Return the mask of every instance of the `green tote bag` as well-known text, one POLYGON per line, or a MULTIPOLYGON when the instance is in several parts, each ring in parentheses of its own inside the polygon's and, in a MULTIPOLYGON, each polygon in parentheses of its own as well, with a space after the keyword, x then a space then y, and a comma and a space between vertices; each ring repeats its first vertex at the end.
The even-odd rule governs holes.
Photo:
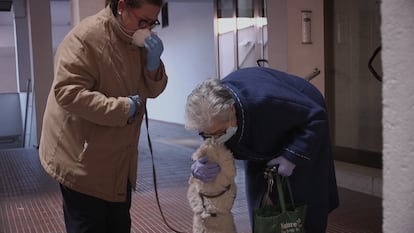
POLYGON ((305 233, 304 226, 306 208, 306 204, 295 204, 292 193, 288 177, 281 178, 278 174, 276 168, 268 168, 265 172, 268 182, 268 186, 260 208, 254 211, 254 233, 305 233), (276 183, 279 201, 279 205, 273 205, 269 197, 271 190, 276 179, 276 183), (291 202, 287 204, 285 200, 283 188, 285 185, 289 193, 290 199, 291 202))

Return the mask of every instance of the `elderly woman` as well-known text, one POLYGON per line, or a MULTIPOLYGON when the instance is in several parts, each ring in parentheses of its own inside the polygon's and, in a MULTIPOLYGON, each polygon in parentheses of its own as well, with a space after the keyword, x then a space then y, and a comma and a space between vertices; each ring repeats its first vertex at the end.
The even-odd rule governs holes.
MULTIPOLYGON (((279 165, 278 173, 284 176, 289 176, 295 201, 306 203, 308 207, 306 215, 305 231, 315 233, 322 233, 326 230, 328 214, 339 205, 334 166, 330 142, 328 118, 323 97, 320 93, 312 84, 301 78, 271 69, 258 67, 241 69, 230 74, 222 80, 212 79, 206 80, 200 85, 188 96, 186 108, 186 128, 198 131, 203 138, 212 138, 219 143, 224 143, 233 153, 236 159, 244 160, 246 191, 249 213, 252 222, 253 216, 253 211, 259 207, 266 187, 266 183, 263 172, 267 166, 279 165)), ((207 162, 203 157, 192 164, 192 173, 194 177, 206 182, 213 180, 220 171, 220 167, 216 164, 207 162)), ((272 199, 277 202, 277 193, 272 199)))

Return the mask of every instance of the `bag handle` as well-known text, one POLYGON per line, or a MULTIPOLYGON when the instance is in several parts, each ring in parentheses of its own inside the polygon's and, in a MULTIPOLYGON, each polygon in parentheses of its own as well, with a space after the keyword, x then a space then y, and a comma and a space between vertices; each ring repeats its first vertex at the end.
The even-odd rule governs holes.
POLYGON ((297 208, 295 206, 294 198, 293 200, 293 195, 289 179, 289 177, 285 177, 287 188, 288 186, 289 197, 290 195, 291 203, 293 208, 297 208))
POLYGON ((272 172, 269 168, 267 168, 264 173, 264 175, 267 180, 267 189, 264 195, 261 203, 261 207, 263 207, 267 205, 273 205, 273 203, 270 198, 270 192, 272 191, 273 187, 274 181, 273 177, 272 172))
POLYGON ((276 184, 277 188, 279 201, 281 208, 282 212, 286 212, 286 205, 285 196, 283 190, 283 183, 285 183, 287 187, 292 206, 295 209, 295 205, 291 188, 290 182, 288 177, 285 177, 281 178, 279 174, 277 172, 277 167, 273 167, 271 168, 267 168, 265 172, 265 176, 267 177, 268 181, 268 186, 262 202, 262 206, 265 205, 272 205, 272 203, 269 197, 269 195, 272 190, 274 182, 274 178, 276 180, 276 184))
POLYGON ((282 184, 280 177, 276 172, 275 176, 276 178, 276 183, 277 187, 279 202, 281 207, 282 213, 286 212, 286 205, 283 191, 282 184))

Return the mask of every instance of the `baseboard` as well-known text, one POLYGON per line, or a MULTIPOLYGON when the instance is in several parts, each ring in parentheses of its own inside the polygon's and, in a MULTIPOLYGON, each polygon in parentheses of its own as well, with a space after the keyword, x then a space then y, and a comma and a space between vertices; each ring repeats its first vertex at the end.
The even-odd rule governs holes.
POLYGON ((340 161, 335 161, 336 177, 338 186, 341 187, 367 194, 382 198, 382 170, 380 169, 362 166, 344 162, 340 161))

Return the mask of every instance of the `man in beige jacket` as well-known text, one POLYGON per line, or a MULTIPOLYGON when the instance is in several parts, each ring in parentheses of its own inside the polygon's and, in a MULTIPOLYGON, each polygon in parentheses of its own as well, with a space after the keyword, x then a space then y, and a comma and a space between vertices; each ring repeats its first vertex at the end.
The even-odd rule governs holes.
POLYGON ((63 209, 67 233, 123 233, 130 232, 131 224, 130 214, 131 196, 131 189, 135 189, 137 171, 138 143, 146 99, 158 97, 166 87, 167 77, 160 57, 163 51, 163 44, 158 36, 150 32, 153 27, 159 24, 157 17, 163 4, 163 0, 111 0, 106 8, 94 15, 85 19, 67 34, 56 52, 54 81, 48 99, 43 121, 43 126, 39 151, 41 163, 48 174, 59 182, 63 199, 63 209))

